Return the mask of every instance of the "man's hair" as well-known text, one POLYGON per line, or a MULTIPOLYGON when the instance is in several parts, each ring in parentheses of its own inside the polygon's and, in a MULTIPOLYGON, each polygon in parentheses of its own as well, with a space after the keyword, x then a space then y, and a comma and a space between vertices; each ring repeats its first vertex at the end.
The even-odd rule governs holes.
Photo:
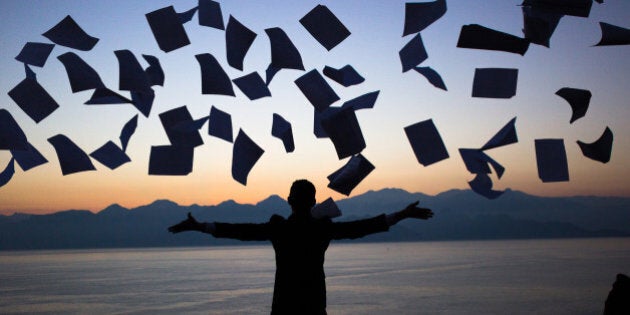
POLYGON ((314 185, 309 181, 305 179, 300 179, 293 182, 288 199, 288 202, 294 210, 310 210, 315 204, 315 198, 316 190, 314 185))

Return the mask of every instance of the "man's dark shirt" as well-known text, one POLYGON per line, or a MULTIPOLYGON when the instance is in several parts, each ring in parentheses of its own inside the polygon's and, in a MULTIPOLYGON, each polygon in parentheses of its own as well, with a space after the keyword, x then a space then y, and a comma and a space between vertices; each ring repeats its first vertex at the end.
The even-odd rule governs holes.
POLYGON ((369 234, 388 230, 386 216, 382 215, 368 219, 348 222, 333 222, 329 219, 316 219, 308 215, 302 215, 292 214, 288 219, 275 215, 270 218, 269 222, 258 224, 241 224, 215 223, 215 237, 224 238, 232 238, 242 240, 270 240, 273 245, 276 261, 276 269, 274 290, 271 314, 326 314, 326 293, 324 265, 325 252, 331 239, 352 239, 362 237, 369 234))

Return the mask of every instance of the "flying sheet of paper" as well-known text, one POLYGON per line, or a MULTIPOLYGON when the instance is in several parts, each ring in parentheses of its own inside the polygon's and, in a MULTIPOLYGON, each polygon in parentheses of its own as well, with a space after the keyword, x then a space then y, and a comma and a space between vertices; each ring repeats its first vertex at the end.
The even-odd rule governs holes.
POLYGON ((108 142, 90 154, 90 156, 98 161, 110 169, 113 170, 126 163, 131 161, 131 160, 124 151, 111 141, 108 142))
POLYGON ((340 111, 343 108, 339 107, 328 107, 327 109, 321 112, 320 112, 315 109, 314 110, 314 120, 313 131, 314 135, 318 138, 328 138, 328 135, 321 125, 321 121, 326 117, 329 117, 340 111))
POLYGON ((593 0, 524 0, 521 6, 529 6, 540 10, 558 14, 574 16, 581 17, 588 17, 591 9, 593 0))
POLYGON ((12 158, 2 172, 0 172, 0 187, 1 187, 7 184, 12 178, 15 172, 14 159, 12 158))
POLYGON ((328 187, 344 195, 349 196, 353 189, 371 173, 375 168, 363 155, 360 154, 352 156, 345 165, 327 177, 329 181, 328 187))
POLYGON ((361 83, 365 80, 351 65, 347 65, 339 69, 337 69, 327 66, 324 67, 323 72, 324 75, 345 87, 356 85, 361 83))
POLYGON ((28 143, 28 148, 25 150, 11 150, 11 154, 23 171, 27 171, 37 166, 47 163, 48 161, 35 147, 28 143))
POLYGON ((502 146, 507 145, 518 142, 518 139, 516 131, 515 126, 516 117, 514 117, 491 138, 480 150, 487 150, 502 146))
POLYGON ((129 104, 134 103, 129 99, 107 88, 96 88, 91 96, 89 100, 84 103, 86 105, 97 105, 118 104, 129 104))
POLYGON ((491 173, 488 163, 493 168, 498 178, 501 178, 505 170, 505 168, 500 164, 493 159, 484 152, 479 149, 470 149, 460 148, 459 151, 462 158, 468 171, 473 174, 481 174, 479 173, 487 174, 491 173))
POLYGON ((179 17, 173 7, 174 6, 169 6, 150 12, 145 15, 148 23, 160 49, 167 53, 190 44, 190 41, 182 24, 179 17))
POLYGON ((121 146, 123 151, 126 152, 127 147, 130 139, 133 134, 134 134, 137 127, 138 121, 138 115, 136 115, 128 121, 123 127, 120 134, 119 138, 121 142, 121 146))
POLYGON ((59 107, 58 104, 37 81, 26 77, 25 79, 7 93, 15 103, 32 119, 37 123, 47 117, 59 107))
POLYGON ((179 124, 189 122, 193 122, 193 119, 186 106, 182 106, 164 112, 158 115, 171 144, 174 146, 191 146, 195 147, 203 144, 202 138, 197 130, 183 131, 175 127, 179 124))
POLYGON ((90 51, 100 39, 88 35, 74 20, 69 14, 65 18, 42 35, 50 40, 54 43, 63 46, 84 51, 90 51))
POLYGON ((524 55, 529 47, 529 41, 525 39, 513 35, 498 31, 476 24, 471 24, 469 25, 463 25, 461 29, 457 45, 460 48, 467 48, 489 50, 502 51, 524 55))
POLYGON ((492 181, 488 175, 483 173, 478 173, 474 179, 469 183, 469 185, 473 191, 489 199, 495 199, 502 195, 505 191, 499 191, 491 189, 493 185, 492 181))
MULTIPOLYGON (((280 28, 277 27, 273 28, 264 29, 269 39, 271 48, 271 61, 270 68, 274 68, 276 72, 281 69, 289 69, 304 70, 304 67, 301 56, 299 52, 286 33, 280 28)), ((271 79, 268 79, 267 85, 271 79)))
POLYGON ((354 110, 366 109, 373 108, 380 92, 380 90, 370 92, 345 102, 344 103, 341 108, 346 108, 350 107, 354 110))
POLYGON ((270 97, 271 93, 260 75, 256 71, 249 74, 238 78, 233 80, 234 84, 251 100, 259 99, 265 97, 270 97))
POLYGON ((179 18, 181 23, 184 24, 190 21, 191 21, 198 9, 198 7, 194 7, 194 8, 188 10, 177 14, 179 18))
POLYGON ((327 6, 319 4, 299 20, 303 26, 317 41, 329 51, 335 47, 348 37, 351 33, 345 26, 330 10, 327 6))
POLYGON ((335 92, 316 69, 313 69, 300 77, 294 81, 299 88, 316 110, 322 111, 329 107, 332 104, 340 99, 339 97, 335 92))
POLYGON ((322 127, 334 145, 337 155, 340 160, 359 153, 366 147, 366 144, 358 121, 354 109, 350 107, 333 112, 333 115, 325 115, 320 122, 322 127))
POLYGON ((166 145, 164 146, 152 146, 151 149, 148 174, 151 175, 163 175, 180 176, 187 175, 192 172, 194 156, 194 147, 190 146, 174 146, 166 145))
POLYGON ((295 149, 294 141, 291 124, 288 121, 278 114, 274 113, 273 115, 272 128, 271 134, 276 137, 282 140, 285 150, 288 153, 293 152, 295 149))
POLYGON ((604 132, 595 142, 589 143, 585 143, 578 140, 577 142, 584 156, 599 162, 606 163, 610 161, 612 151, 613 139, 613 133, 607 126, 604 132))
POLYGON ((162 86, 164 85, 165 77, 164 73, 158 58, 154 56, 150 55, 143 54, 142 56, 149 65, 145 70, 145 73, 148 79, 151 86, 157 85, 162 86))
POLYGON ((538 175, 542 182, 552 182, 569 181, 568 163, 563 139, 536 139, 535 142, 536 157, 538 170, 538 175))
POLYGON ((278 68, 272 67, 271 63, 265 71, 265 75, 266 75, 265 81, 266 85, 269 85, 274 76, 282 69, 278 68))
POLYGON ((82 59, 79 56, 72 52, 67 52, 57 57, 57 59, 61 61, 65 68, 70 84, 72 92, 74 93, 87 90, 105 87, 100 77, 96 71, 82 59))
POLYGON ((314 206, 311 210, 311 215, 315 218, 333 218, 341 216, 342 214, 340 210, 334 201, 331 196, 322 202, 314 206))
POLYGON ((149 89, 145 91, 131 91, 131 95, 132 103, 145 117, 149 117, 152 107, 155 96, 153 89, 149 89))
POLYGON ((232 84, 232 82, 215 57, 208 53, 195 55, 195 56, 200 65, 201 71, 202 94, 213 94, 235 96, 232 84))
POLYGON ((43 67, 47 60, 55 45, 54 44, 34 42, 27 42, 15 59, 26 64, 39 67, 43 67))
POLYGON ((518 77, 518 69, 500 68, 477 68, 474 75, 472 93, 472 97, 497 98, 503 98, 505 99, 513 97, 516 93, 518 77))
POLYGON ((535 44, 542 45, 546 47, 550 47, 550 39, 558 25, 560 20, 564 15, 556 13, 542 10, 528 6, 523 6, 522 9, 524 26, 523 31, 525 39, 526 39, 535 44))
POLYGON ((432 119, 429 119, 405 127, 404 130, 418 162, 424 166, 428 166, 432 164, 448 158, 449 155, 438 131, 432 119))
POLYGON ((218 2, 211 0, 199 0, 198 3, 199 10, 198 17, 199 25, 215 28, 221 30, 225 30, 224 25, 222 13, 220 5, 218 2))
POLYGON ((26 135, 21 128, 17 122, 10 113, 9 111, 3 108, 0 108, 0 150, 24 150, 28 149, 28 143, 26 135))
POLYGON ((481 173, 486 174, 491 173, 490 167, 488 165, 487 155, 482 151, 477 149, 461 148, 460 147, 459 152, 463 160, 468 171, 473 174, 479 174, 481 173))
POLYGON ((28 78, 33 80, 37 80, 37 77, 35 72, 30 68, 28 64, 24 63, 25 72, 26 78, 28 78))
POLYGON ((622 45, 626 45, 630 44, 630 29, 625 28, 603 22, 599 22, 600 26, 602 35, 600 41, 594 46, 622 45))
POLYGON ((399 57, 401 62, 402 68, 402 72, 408 71, 412 69, 420 64, 428 58, 428 55, 425 49, 420 33, 417 33, 399 52, 399 57))
POLYGON ((572 109, 572 115, 570 121, 571 124, 578 119, 584 117, 588 109, 590 101, 592 95, 589 90, 572 88, 564 87, 557 91, 555 94, 563 98, 568 102, 572 109))
POLYGON ((48 138, 48 141, 55 149, 63 175, 67 175, 79 172, 95 170, 95 168, 91 161, 89 156, 79 147, 67 137, 61 134, 48 138))
POLYGON ((220 110, 216 107, 212 106, 209 116, 208 129, 208 134, 215 137, 219 138, 231 143, 233 142, 233 130, 232 125, 231 118, 230 114, 220 110))
POLYGON ((253 167, 265 151, 261 148, 251 139, 247 135, 243 130, 240 130, 234 142, 233 149, 232 172, 232 176, 235 180, 243 185, 246 185, 248 176, 253 167))
POLYGON ((443 16, 447 10, 446 0, 437 0, 432 2, 412 3, 405 3, 405 19, 404 24, 403 37, 407 35, 420 32, 443 16))
POLYGON ((199 131, 205 124, 208 120, 210 116, 206 116, 201 118, 193 120, 187 121, 189 120, 178 122, 180 123, 175 124, 173 128, 181 132, 187 133, 199 131))
POLYGON ((448 89, 447 88, 440 75, 435 70, 430 67, 414 67, 413 69, 417 72, 424 76, 434 87, 439 88, 446 91, 448 89))
POLYGON ((227 60, 229 65, 234 68, 242 71, 244 59, 249 49, 258 35, 242 24, 237 19, 230 15, 226 30, 225 29, 226 46, 227 60))
POLYGON ((118 50, 114 52, 119 64, 119 90, 136 91, 147 91, 150 87, 149 79, 145 71, 131 51, 127 50, 118 50))

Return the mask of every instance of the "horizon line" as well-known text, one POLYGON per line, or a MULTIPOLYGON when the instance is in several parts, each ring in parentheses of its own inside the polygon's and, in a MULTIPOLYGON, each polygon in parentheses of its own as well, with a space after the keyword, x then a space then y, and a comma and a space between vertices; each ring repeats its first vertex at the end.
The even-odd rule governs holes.
MULTIPOLYGON (((196 203, 186 204, 181 204, 176 201, 168 199, 156 199, 148 203, 131 207, 122 205, 116 202, 112 203, 105 207, 99 210, 87 209, 76 209, 78 208, 52 210, 40 213, 34 213, 19 211, 8 209, 0 209, 0 216, 25 215, 46 215, 70 211, 87 211, 96 214, 112 206, 119 206, 125 209, 130 210, 141 207, 148 206, 160 201, 164 201, 171 202, 179 206, 189 207, 192 206, 201 206, 203 207, 218 206, 224 203, 231 202, 241 205, 250 205, 254 206, 275 196, 285 201, 287 200, 278 194, 272 194, 254 203, 240 202, 233 199, 228 199, 212 204, 200 204, 196 203)), ((470 189, 460 189, 456 188, 450 189, 434 194, 428 194, 421 192, 411 192, 402 188, 390 187, 386 187, 377 190, 371 189, 359 194, 335 200, 337 202, 362 196, 370 193, 379 192, 386 190, 399 190, 411 194, 421 194, 430 197, 434 197, 451 192, 475 192, 470 189)), ((506 188, 504 192, 515 192, 524 194, 530 196, 541 198, 576 198, 580 197, 603 198, 630 198, 630 196, 606 195, 558 195, 548 196, 538 195, 514 189, 506 188)), ((38 210, 30 210, 36 212, 38 210)))

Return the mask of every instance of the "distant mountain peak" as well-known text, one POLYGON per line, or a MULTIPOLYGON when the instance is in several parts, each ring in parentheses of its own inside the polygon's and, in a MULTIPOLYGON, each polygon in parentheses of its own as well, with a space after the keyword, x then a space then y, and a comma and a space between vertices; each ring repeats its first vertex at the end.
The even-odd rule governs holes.
POLYGON ((278 195, 272 195, 265 199, 259 202, 255 205, 257 208, 267 210, 267 211, 278 212, 289 211, 290 207, 286 200, 282 198, 278 195))
POLYGON ((155 207, 164 207, 179 206, 178 204, 170 200, 166 199, 157 199, 152 203, 148 206, 155 207))
POLYGON ((405 193, 409 194, 409 192, 405 190, 400 188, 387 187, 379 190, 370 190, 363 194, 367 194, 386 193, 405 193))
POLYGON ((98 212, 99 215, 107 215, 124 214, 126 213, 130 210, 116 203, 115 203, 111 205, 98 212))
POLYGON ((286 200, 276 194, 272 195, 261 201, 256 204, 257 206, 263 204, 271 204, 282 203, 286 203, 286 200))
POLYGON ((218 207, 223 206, 227 206, 240 205, 240 204, 236 202, 236 201, 232 199, 227 199, 229 200, 226 200, 217 205, 218 207))

